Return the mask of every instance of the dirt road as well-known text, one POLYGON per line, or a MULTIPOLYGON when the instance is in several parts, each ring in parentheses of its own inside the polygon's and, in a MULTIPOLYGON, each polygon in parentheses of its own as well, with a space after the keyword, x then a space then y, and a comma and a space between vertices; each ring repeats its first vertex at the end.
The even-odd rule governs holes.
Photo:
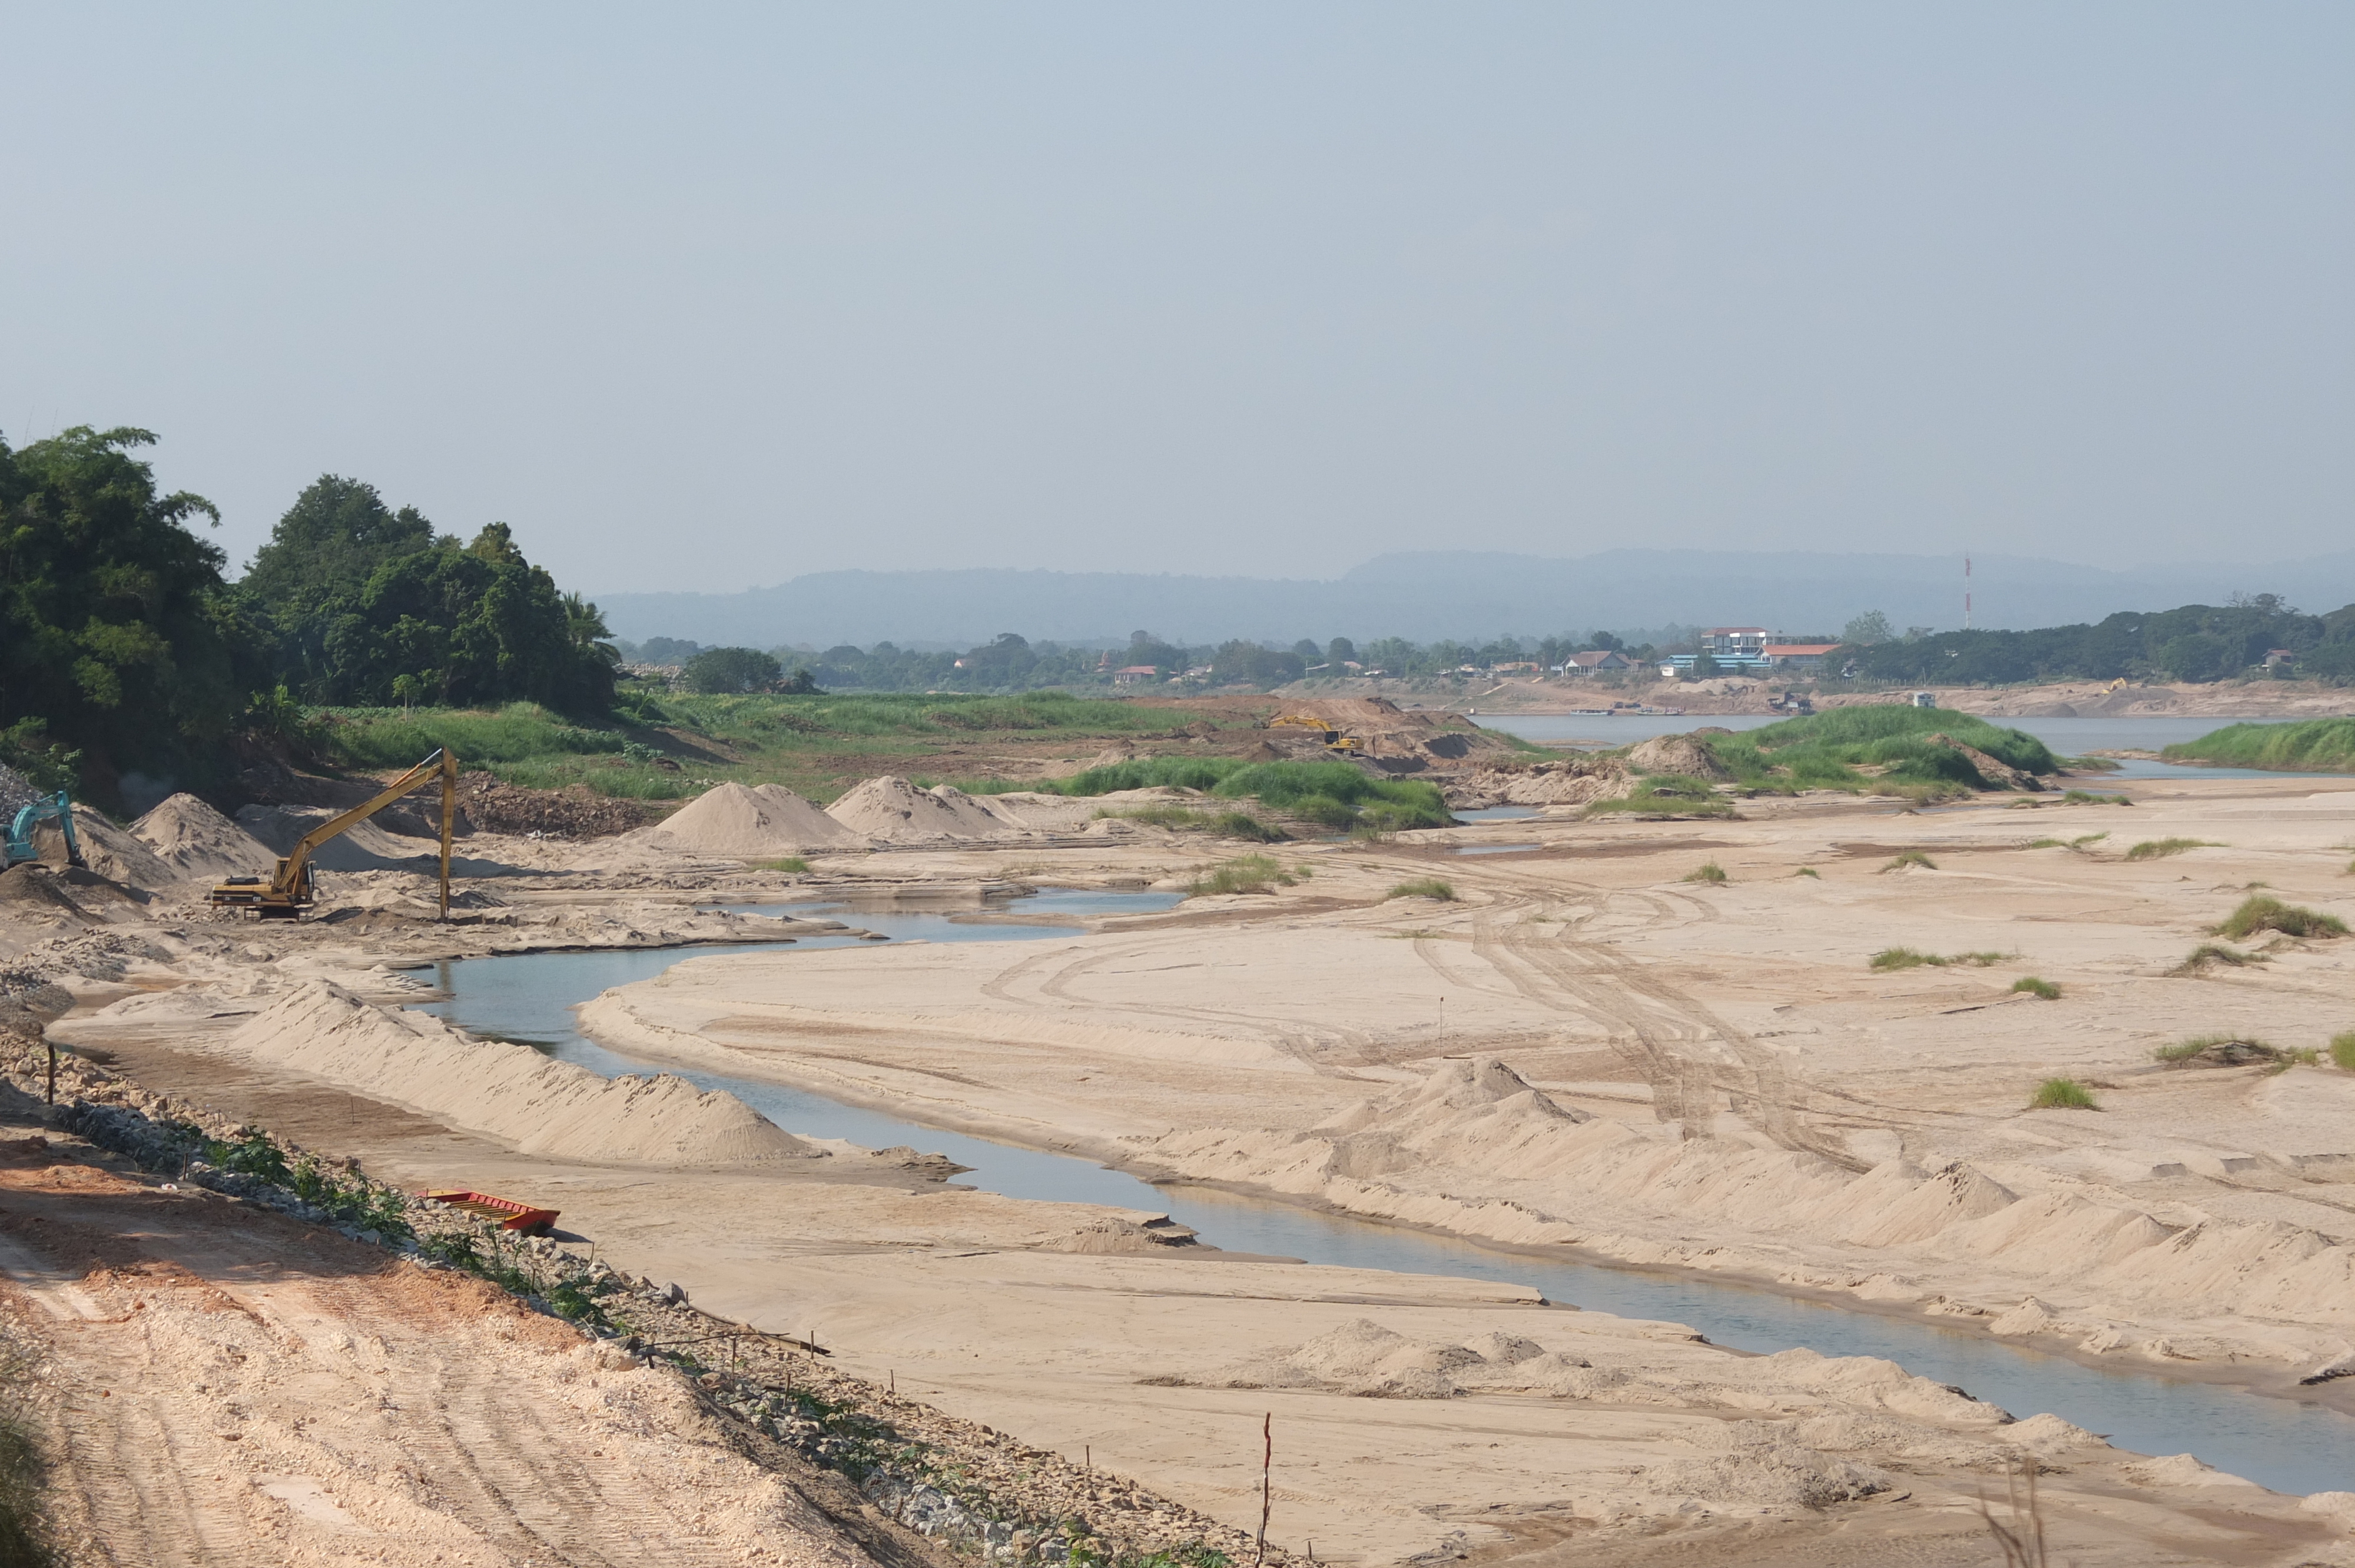
POLYGON ((53 1145, 21 1117, 0 1130, 0 1292, 19 1332, 52 1360, 55 1507, 84 1561, 145 1565, 253 1563, 810 1565, 930 1564, 931 1550, 871 1520, 840 1482, 756 1465, 677 1379, 638 1364, 473 1279, 388 1261, 388 1254, 199 1190, 175 1192, 71 1140, 53 1145))

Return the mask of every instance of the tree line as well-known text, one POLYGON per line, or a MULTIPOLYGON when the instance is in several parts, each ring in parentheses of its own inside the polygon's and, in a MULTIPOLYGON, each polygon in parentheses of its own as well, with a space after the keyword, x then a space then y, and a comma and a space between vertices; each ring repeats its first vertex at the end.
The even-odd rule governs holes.
POLYGON ((1902 637, 1889 636, 1887 622, 1877 616, 1852 622, 1834 668, 1852 668, 1859 678, 1904 683, 2006 684, 2054 680, 2166 679, 2209 683, 2261 669, 2273 650, 2287 652, 2296 674, 2338 683, 2355 682, 2355 605, 2320 615, 2303 614, 2276 595, 2259 593, 2220 607, 2191 605, 2158 612, 2120 612, 2095 623, 2022 630, 1914 630, 1902 637))
POLYGON ((299 495, 241 578, 229 579, 225 553, 190 527, 197 518, 217 526, 218 508, 189 492, 163 493, 138 451, 157 439, 142 429, 78 427, 16 449, 0 440, 0 760, 49 788, 80 785, 112 799, 122 775, 135 768, 203 783, 228 767, 227 747, 239 731, 276 727, 300 705, 485 704, 529 699, 570 713, 601 715, 613 707, 617 657, 599 612, 525 557, 506 524, 492 523, 468 542, 439 533, 412 507, 390 508, 370 485, 329 474, 299 495))

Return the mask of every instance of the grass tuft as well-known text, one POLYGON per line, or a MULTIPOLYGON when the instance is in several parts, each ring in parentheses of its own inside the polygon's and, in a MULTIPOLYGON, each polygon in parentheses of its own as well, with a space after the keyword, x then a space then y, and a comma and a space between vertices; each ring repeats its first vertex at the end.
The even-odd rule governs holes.
POLYGON ((2060 985, 2031 976, 2016 980, 2010 989, 2012 992, 2030 994, 2047 1001, 2059 1000, 2062 993, 2060 985))
POLYGON ((1820 874, 1817 869, 1811 866, 1801 866, 1794 873, 1794 876, 1802 876, 1820 880, 1820 874))
POLYGON ((2045 1080, 2039 1086, 2030 1103, 2029 1109, 2065 1108, 2097 1110, 2101 1108, 2085 1086, 2073 1078, 2057 1077, 2045 1080))
POLYGON ((2344 1070, 2355 1071, 2355 1030, 2334 1035, 2329 1043, 2328 1051, 2334 1064, 2344 1070))
POLYGON ((1930 954, 1905 946, 1884 949, 1873 955, 1870 961, 1870 969, 1881 971, 1900 970, 1919 967, 1992 967, 2016 956, 1989 949, 1946 955, 1930 954))
POLYGON ((1274 885, 1293 886, 1299 879, 1268 855, 1253 853, 1223 862, 1197 876, 1188 888, 1190 895, 1264 894, 1274 885))
POLYGON ((2062 804, 2101 804, 2130 807, 2135 802, 2122 794, 2097 792, 2072 789, 2063 792, 2059 802, 2062 804))
POLYGON ((1936 863, 1925 853, 1917 850, 1908 850, 1895 856, 1880 869, 1884 873, 1908 868, 1937 870, 1936 863))
POLYGON ((2285 903, 2268 895, 2252 895, 2212 932, 2237 940, 2245 940, 2261 930, 2274 930, 2298 938, 2330 938, 2348 935, 2348 927, 2339 917, 2285 903))
POLYGON ((1688 883, 1723 884, 1728 881, 1727 874, 1714 861, 1703 864, 1680 880, 1688 883))
POLYGON ((2212 965, 2237 968, 2271 961, 2265 954, 2252 952, 2245 953, 2211 943, 2199 945, 2170 973, 2179 976, 2195 976, 2212 965))
POLYGON ((2206 841, 2177 836, 2137 842, 2126 851, 2125 858, 2129 861, 2143 861, 2176 855, 2200 847, 2227 847, 2214 841, 2206 841))
POLYGON ((1456 895, 1450 883, 1437 878, 1420 878, 1402 882, 1393 886, 1386 896, 1393 899, 1402 897, 1422 897, 1444 902, 1455 901, 1456 895))
POLYGON ((805 858, 799 856, 786 856, 770 859, 757 860, 748 863, 751 869, 796 874, 808 873, 810 867, 805 858))

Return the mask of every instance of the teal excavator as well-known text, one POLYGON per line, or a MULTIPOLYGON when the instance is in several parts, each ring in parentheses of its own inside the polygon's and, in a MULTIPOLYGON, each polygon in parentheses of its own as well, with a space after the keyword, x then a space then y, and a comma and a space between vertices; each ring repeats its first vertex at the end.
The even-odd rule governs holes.
POLYGON ((69 792, 60 789, 53 796, 34 801, 20 809, 9 826, 5 850, 5 868, 38 860, 41 854, 32 841, 33 831, 42 822, 56 820, 61 826, 69 865, 76 868, 87 868, 74 829, 69 792))

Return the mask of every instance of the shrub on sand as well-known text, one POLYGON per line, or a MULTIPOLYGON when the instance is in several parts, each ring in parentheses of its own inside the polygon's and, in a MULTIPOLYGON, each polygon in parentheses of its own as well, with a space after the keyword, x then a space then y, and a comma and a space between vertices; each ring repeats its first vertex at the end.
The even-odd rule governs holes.
POLYGON ((1421 897, 1445 902, 1454 901, 1456 896, 1451 884, 1438 878, 1420 878, 1400 883, 1392 887, 1387 895, 1387 898, 1421 897))
POLYGON ((1714 862, 1705 863, 1680 880, 1689 883, 1724 884, 1728 881, 1727 874, 1714 862))
POLYGON ((2030 1108, 2069 1108, 2096 1110, 2101 1109, 2085 1086, 2072 1078, 2056 1077, 2048 1079, 2040 1085, 2030 1103, 2030 1108))
POLYGON ((2211 942, 2197 946, 2170 973, 2177 976, 2198 976, 2212 965, 2237 968, 2271 961, 2265 954, 2255 952, 2241 952, 2211 942))
POLYGON ((2199 847, 2226 847, 2213 841, 2206 841, 2177 836, 2137 842, 2126 851, 2125 858, 2129 861, 2142 861, 2176 855, 2199 847))
POLYGON ((1811 866, 1801 866, 1794 873, 1794 876, 1802 876, 1820 880, 1820 874, 1817 869, 1811 866))
POLYGON ((2329 938, 2348 935, 2348 927, 2339 917, 2299 906, 2285 905, 2281 900, 2267 895, 2252 895, 2212 933, 2243 941, 2262 930, 2275 930, 2294 938, 2329 938))
POLYGON ((1188 888, 1190 895, 1269 893, 1272 885, 1294 885, 1297 879, 1269 855, 1246 854, 1211 867, 1197 876, 1188 888))
POLYGON ((2328 1048, 2332 1062, 2342 1069, 2355 1071, 2355 1030, 2332 1036, 2328 1048))
POLYGON ((1909 868, 1937 870, 1936 863, 1925 853, 1917 850, 1907 850, 1895 856, 1881 868, 1883 873, 1909 868))
POLYGON ((2031 976, 2016 980, 2010 989, 2013 993, 2026 993, 2046 1001, 2058 1000, 2062 994, 2060 985, 2031 976))

